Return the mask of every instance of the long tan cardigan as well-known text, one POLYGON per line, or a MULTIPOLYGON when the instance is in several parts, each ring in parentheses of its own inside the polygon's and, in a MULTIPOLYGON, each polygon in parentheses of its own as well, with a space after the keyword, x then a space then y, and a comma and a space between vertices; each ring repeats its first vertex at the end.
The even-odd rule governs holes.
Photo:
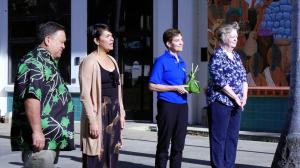
MULTIPOLYGON (((101 109, 102 105, 101 94, 101 82, 100 57, 93 53, 92 53, 85 57, 82 61, 80 65, 79 71, 80 89, 80 101, 82 102, 83 110, 81 114, 81 130, 80 137, 82 150, 84 154, 91 155, 96 155, 101 156, 103 149, 102 137, 103 133, 102 122, 102 114, 101 109), (100 132, 98 139, 92 139, 89 134, 89 127, 93 124, 98 124, 100 132)), ((125 111, 123 105, 121 91, 121 85, 118 85, 119 101, 120 107, 120 111, 121 117, 125 117, 125 111)), ((118 65, 113 57, 109 56, 113 61, 118 72, 119 73, 118 65)))

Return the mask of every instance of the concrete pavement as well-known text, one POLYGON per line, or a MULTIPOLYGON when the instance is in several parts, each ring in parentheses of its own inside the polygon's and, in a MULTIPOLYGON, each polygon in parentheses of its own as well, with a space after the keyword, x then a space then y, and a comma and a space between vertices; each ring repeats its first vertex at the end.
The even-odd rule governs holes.
MULTIPOLYGON (((156 132, 150 131, 148 127, 155 126, 155 124, 128 122, 126 128, 124 135, 124 146, 119 157, 119 168, 152 168, 154 164, 154 160, 156 144, 156 132)), ((240 140, 239 142, 236 163, 238 168, 261 168, 270 167, 277 144, 272 142, 253 141, 247 140, 240 140)), ((186 139, 186 143, 183 156, 182 168, 209 168, 209 144, 208 137, 196 135, 188 135, 186 139)), ((0 123, 0 167, 9 168, 17 168, 22 167, 22 164, 20 156, 20 152, 10 152, 9 132, 10 126, 6 123, 0 123)), ((81 154, 79 146, 79 123, 75 123, 75 129, 76 133, 75 138, 76 150, 68 152, 61 152, 58 164, 58 166, 62 168, 66 167, 79 168, 81 167, 81 154)), ((189 131, 199 131, 199 128, 193 127, 189 127, 189 131)))

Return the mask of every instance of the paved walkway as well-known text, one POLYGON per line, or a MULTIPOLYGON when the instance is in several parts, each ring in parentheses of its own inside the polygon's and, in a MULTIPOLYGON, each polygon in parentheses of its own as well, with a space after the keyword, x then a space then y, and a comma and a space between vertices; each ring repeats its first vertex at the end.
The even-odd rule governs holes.
MULTIPOLYGON (((153 124, 128 122, 126 128, 124 136, 124 146, 119 158, 119 168, 152 168, 154 164, 154 160, 156 144, 156 132, 149 131, 149 126, 156 126, 153 124)), ((245 140, 240 140, 239 143, 236 163, 238 168, 265 168, 270 167, 277 144, 278 143, 245 140)), ((204 136, 194 135, 188 135, 186 141, 185 149, 184 151, 182 168, 209 168, 209 145, 208 138, 204 136)), ((23 166, 20 158, 20 152, 10 152, 9 135, 9 124, 0 123, 0 167, 11 168, 18 168, 23 166)), ((79 123, 75 123, 76 134, 75 138, 76 150, 69 152, 61 152, 58 166, 62 168, 68 167, 77 168, 81 168, 81 153, 79 147, 79 123)), ((199 128, 193 127, 189 127, 189 130, 199 131, 199 128)))

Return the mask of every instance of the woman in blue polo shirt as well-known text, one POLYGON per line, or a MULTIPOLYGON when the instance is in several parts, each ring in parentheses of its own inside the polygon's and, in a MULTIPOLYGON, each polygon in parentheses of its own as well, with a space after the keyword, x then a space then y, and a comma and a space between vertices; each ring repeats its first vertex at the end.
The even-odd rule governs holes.
POLYGON ((247 100, 247 95, 248 85, 246 79, 246 72, 239 55, 234 49, 237 43, 239 26, 237 22, 233 22, 235 23, 222 25, 216 30, 215 34, 220 47, 215 50, 211 57, 208 65, 209 73, 209 77, 207 97, 208 107, 209 132, 211 164, 212 167, 223 168, 234 168, 235 164, 236 152, 239 134, 241 113, 242 112, 247 100))
POLYGON ((170 167, 179 168, 181 167, 182 153, 184 146, 187 129, 188 116, 187 93, 185 84, 187 79, 185 63, 179 54, 183 48, 183 42, 181 32, 176 29, 167 29, 163 35, 163 41, 167 49, 164 54, 158 57, 155 62, 151 73, 149 86, 150 90, 157 92, 157 106, 158 114, 156 118, 157 119, 158 133, 158 140, 155 161, 155 168, 165 168, 168 160, 168 152, 170 141, 171 141, 170 167))

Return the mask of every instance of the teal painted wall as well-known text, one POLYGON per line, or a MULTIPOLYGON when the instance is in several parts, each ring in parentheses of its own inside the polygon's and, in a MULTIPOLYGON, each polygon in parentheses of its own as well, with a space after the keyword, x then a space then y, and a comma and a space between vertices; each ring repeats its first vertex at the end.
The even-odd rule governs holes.
POLYGON ((288 109, 288 98, 286 97, 249 97, 247 101, 247 104, 243 113, 242 114, 241 126, 241 130, 248 131, 254 131, 275 132, 280 133, 283 127, 288 109))
POLYGON ((7 101, 7 110, 8 112, 12 112, 12 106, 13 98, 12 94, 8 94, 7 101))
POLYGON ((79 93, 75 94, 72 94, 72 99, 74 104, 75 112, 74 117, 75 121, 79 121, 80 119, 80 117, 82 109, 82 105, 80 101, 80 97, 79 93))

